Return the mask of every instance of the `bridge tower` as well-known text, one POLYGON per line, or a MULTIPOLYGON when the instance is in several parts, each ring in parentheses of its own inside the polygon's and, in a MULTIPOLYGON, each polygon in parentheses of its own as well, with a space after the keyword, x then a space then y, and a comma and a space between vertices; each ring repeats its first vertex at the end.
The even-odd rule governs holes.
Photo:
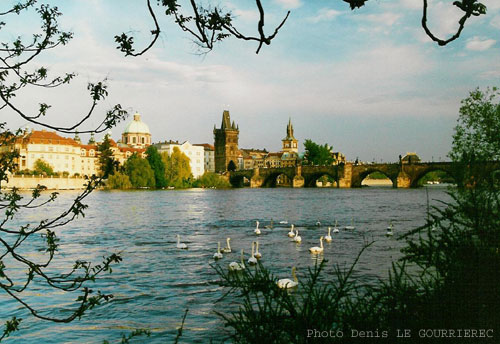
POLYGON ((286 136, 282 141, 283 145, 282 150, 284 152, 289 152, 298 153, 298 142, 296 138, 294 137, 293 132, 293 126, 291 122, 291 118, 290 117, 286 132, 286 136))
POLYGON ((225 172, 229 170, 236 170, 238 166, 238 161, 239 151, 238 146, 239 126, 235 125, 234 120, 231 124, 230 118, 230 114, 228 110, 224 110, 223 112, 221 128, 217 129, 214 124, 213 134, 214 132, 215 162, 215 172, 225 172))

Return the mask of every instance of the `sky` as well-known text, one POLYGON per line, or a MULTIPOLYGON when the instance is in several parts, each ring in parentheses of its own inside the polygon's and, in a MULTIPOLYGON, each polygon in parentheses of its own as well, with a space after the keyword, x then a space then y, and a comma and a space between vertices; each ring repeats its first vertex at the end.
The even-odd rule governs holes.
MULTIPOLYGON (((138 50, 148 44, 152 24, 144 1, 128 0, 65 0, 47 2, 58 5, 63 14, 60 20, 61 27, 74 33, 75 37, 68 45, 43 54, 34 64, 47 66, 51 73, 77 72, 78 77, 70 86, 55 90, 28 89, 17 95, 15 103, 29 114, 42 101, 53 105, 45 119, 48 123, 67 124, 75 122, 87 111, 90 103, 86 83, 107 79, 109 95, 89 122, 89 126, 98 124, 107 110, 119 102, 132 115, 112 130, 112 137, 117 141, 135 111, 139 112, 151 131, 153 142, 174 140, 213 144, 213 126, 220 127, 223 110, 227 108, 240 129, 239 148, 263 148, 278 152, 290 117, 301 149, 305 139, 328 144, 351 160, 392 162, 407 152, 415 152, 427 161, 445 159, 451 147, 453 130, 458 117, 461 100, 477 87, 500 86, 500 2, 496 0, 481 0, 488 8, 486 15, 469 19, 460 38, 444 47, 439 46, 428 38, 421 27, 421 0, 370 0, 363 8, 352 11, 342 0, 264 0, 267 33, 271 33, 289 9, 290 17, 271 44, 256 54, 257 43, 231 39, 225 40, 208 53, 202 54, 187 33, 181 31, 158 7, 154 7, 163 31, 155 47, 140 57, 124 57, 116 47, 114 36, 123 32, 134 33, 138 50)), ((429 27, 441 39, 455 33, 461 13, 449 1, 429 1, 429 27)), ((242 32, 256 35, 258 12, 252 0, 220 0, 216 2, 236 15, 235 24, 242 32)), ((31 12, 10 18, 0 33, 3 41, 34 31, 39 22, 31 12)), ((2 117, 13 127, 25 126, 27 122, 3 110, 2 117)))

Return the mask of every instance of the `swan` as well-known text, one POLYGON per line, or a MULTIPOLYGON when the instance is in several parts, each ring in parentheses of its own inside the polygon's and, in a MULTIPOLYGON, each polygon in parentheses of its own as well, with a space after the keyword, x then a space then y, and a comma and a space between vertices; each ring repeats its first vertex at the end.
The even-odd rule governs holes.
POLYGON ((176 247, 179 249, 188 249, 187 245, 184 243, 180 243, 180 235, 177 235, 177 243, 176 247))
POLYGON ((262 254, 259 251, 259 243, 260 242, 256 241, 256 247, 254 257, 258 259, 261 259, 262 258, 262 254))
POLYGON ((331 227, 328 227, 328 235, 324 237, 325 241, 329 243, 330 242, 332 241, 331 232, 331 227))
POLYGON ((389 227, 388 225, 387 229, 386 236, 393 236, 393 231, 392 233, 393 225, 391 220, 389 227))
POLYGON ((244 269, 245 269, 244 258, 244 251, 242 248, 241 253, 241 258, 240 263, 236 262, 231 262, 229 265, 229 271, 240 271, 244 269))
POLYGON ((251 256, 248 260, 248 264, 253 265, 257 264, 257 260, 254 254, 255 242, 252 242, 252 252, 251 256))
POLYGON ((271 219, 270 224, 271 225, 266 225, 265 228, 268 229, 273 229, 274 225, 274 223, 273 219, 271 219))
POLYGON ((309 251, 314 254, 318 254, 323 252, 323 236, 321 236, 320 239, 320 247, 317 247, 317 246, 309 248, 309 251))
POLYGON ((355 228, 353 224, 353 218, 351 218, 351 225, 345 226, 345 229, 348 230, 354 230, 355 228))
POLYGON ((321 226, 321 222, 319 220, 316 222, 316 226, 321 226))
POLYGON ((339 231, 337 224, 337 220, 335 220, 335 225, 333 229, 333 233, 338 233, 339 231))
POLYGON ((284 220, 283 220, 278 223, 282 224, 288 224, 288 221, 284 220))
POLYGON ((223 253, 231 253, 232 251, 230 245, 230 240, 229 236, 226 240, 226 244, 227 246, 220 251, 223 253))
POLYGON ((218 242, 218 246, 217 251, 218 252, 214 253, 213 257, 215 260, 222 259, 223 257, 223 256, 221 252, 220 246, 220 242, 218 242))
POLYGON ((287 278, 285 279, 279 279, 277 282, 278 287, 283 289, 287 289, 296 287, 298 284, 298 279, 295 273, 296 269, 294 266, 292 269, 292 274, 293 280, 287 278))
POLYGON ((300 236, 299 235, 298 229, 294 229, 296 230, 296 232, 295 236, 293 240, 295 241, 293 242, 300 243, 301 243, 302 240, 300 236))
POLYGON ((256 227, 254 231, 254 232, 256 235, 260 235, 261 233, 260 229, 259 228, 259 221, 256 221, 256 227))
POLYGON ((288 231, 288 237, 292 238, 295 237, 294 226, 292 223, 291 228, 289 233, 288 231))

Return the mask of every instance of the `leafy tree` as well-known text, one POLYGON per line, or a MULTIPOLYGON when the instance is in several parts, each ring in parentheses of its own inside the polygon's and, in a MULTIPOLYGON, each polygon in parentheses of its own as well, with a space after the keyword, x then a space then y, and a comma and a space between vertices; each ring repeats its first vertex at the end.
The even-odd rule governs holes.
POLYGON ((50 165, 50 164, 45 161, 41 159, 37 159, 34 164, 34 171, 35 175, 43 175, 50 176, 54 174, 53 168, 50 165))
POLYGON ((140 157, 135 153, 129 157, 124 165, 124 170, 126 174, 129 178, 131 183, 134 188, 155 188, 155 183, 154 172, 151 168, 147 160, 140 157))
POLYGON ((115 172, 114 174, 110 175, 109 176, 106 185, 107 188, 112 189, 128 189, 132 188, 132 182, 131 184, 129 177, 125 174, 120 173, 122 172, 115 172))
POLYGON ((108 134, 104 136, 103 142, 98 145, 99 157, 99 166, 102 177, 106 179, 115 172, 118 168, 118 161, 114 160, 113 152, 111 148, 111 142, 108 134))
MULTIPOLYGON (((113 295, 103 294, 99 291, 93 291, 90 285, 100 274, 111 271, 111 265, 121 261, 120 255, 112 254, 104 258, 101 264, 96 264, 80 259, 63 271, 54 268, 50 265, 57 256, 59 245, 56 230, 84 214, 86 207, 84 200, 102 182, 97 178, 90 178, 84 191, 62 212, 53 216, 41 216, 38 221, 29 220, 26 214, 34 210, 44 215, 43 209, 52 205, 59 193, 44 194, 45 187, 39 186, 29 195, 19 193, 18 189, 0 190, 0 207, 3 211, 3 218, 0 222, 0 291, 2 300, 8 297, 36 318, 57 322, 70 322, 80 317, 88 310, 111 299, 113 295), (75 308, 64 307, 63 312, 56 308, 42 311, 32 301, 31 294, 44 288, 75 296, 75 308), (41 235, 45 250, 38 250, 41 235), (39 257, 41 251, 45 256, 39 257), (24 269, 25 275, 19 272, 24 269)), ((19 3, 2 2, 0 12, 0 28, 2 35, 0 54, 0 111, 14 113, 27 122, 64 133, 103 132, 125 118, 127 114, 118 103, 110 109, 96 127, 83 130, 77 128, 88 123, 97 106, 108 96, 106 81, 89 83, 88 88, 91 104, 89 109, 82 112, 82 118, 67 126, 59 126, 51 122, 49 117, 51 105, 40 101, 37 111, 25 110, 26 103, 21 95, 28 89, 49 90, 62 87, 72 81, 76 74, 70 73, 57 76, 51 75, 48 68, 40 64, 38 60, 48 50, 67 44, 74 37, 71 32, 60 30, 58 19, 62 15, 57 7, 46 4, 37 5, 35 0, 19 0, 19 3), (40 19, 40 29, 27 38, 18 34, 19 25, 26 26, 24 15, 28 11, 34 11, 40 19), (14 32, 7 31, 12 27, 14 32)), ((5 147, 14 147, 15 141, 20 132, 7 130, 5 123, 0 123, 0 183, 8 180, 8 176, 17 169, 16 161, 19 157, 19 152, 5 147)), ((0 335, 0 342, 22 326, 20 316, 12 316, 6 323, 0 335)), ((48 174, 53 171, 46 164, 38 163, 38 168, 48 174)))
POLYGON ((185 187, 189 186, 189 182, 192 177, 189 158, 177 147, 174 147, 172 154, 170 156, 167 152, 162 153, 162 159, 164 163, 165 167, 165 177, 168 185, 178 187, 185 187))
POLYGON ((194 187, 198 187, 209 188, 213 187, 218 188, 227 188, 231 187, 230 182, 218 174, 211 172, 205 172, 201 177, 196 180, 193 184, 194 187))
POLYGON ((157 188, 163 188, 167 186, 167 183, 165 177, 165 166, 163 162, 160 154, 155 146, 149 146, 146 151, 148 161, 154 173, 155 179, 155 184, 157 188))
POLYGON ((331 153, 331 149, 326 143, 323 145, 319 145, 311 140, 307 138, 304 143, 305 151, 304 160, 304 164, 313 165, 330 165, 333 163, 334 159, 331 153))

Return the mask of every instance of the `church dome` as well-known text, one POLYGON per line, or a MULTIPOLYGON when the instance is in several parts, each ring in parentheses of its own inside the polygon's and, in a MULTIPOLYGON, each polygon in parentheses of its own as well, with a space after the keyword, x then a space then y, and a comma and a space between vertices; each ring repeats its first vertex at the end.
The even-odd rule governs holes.
POLYGON ((141 116, 137 112, 134 116, 133 121, 130 122, 126 127, 123 133, 125 134, 130 133, 150 134, 149 128, 145 123, 141 121, 141 116))

